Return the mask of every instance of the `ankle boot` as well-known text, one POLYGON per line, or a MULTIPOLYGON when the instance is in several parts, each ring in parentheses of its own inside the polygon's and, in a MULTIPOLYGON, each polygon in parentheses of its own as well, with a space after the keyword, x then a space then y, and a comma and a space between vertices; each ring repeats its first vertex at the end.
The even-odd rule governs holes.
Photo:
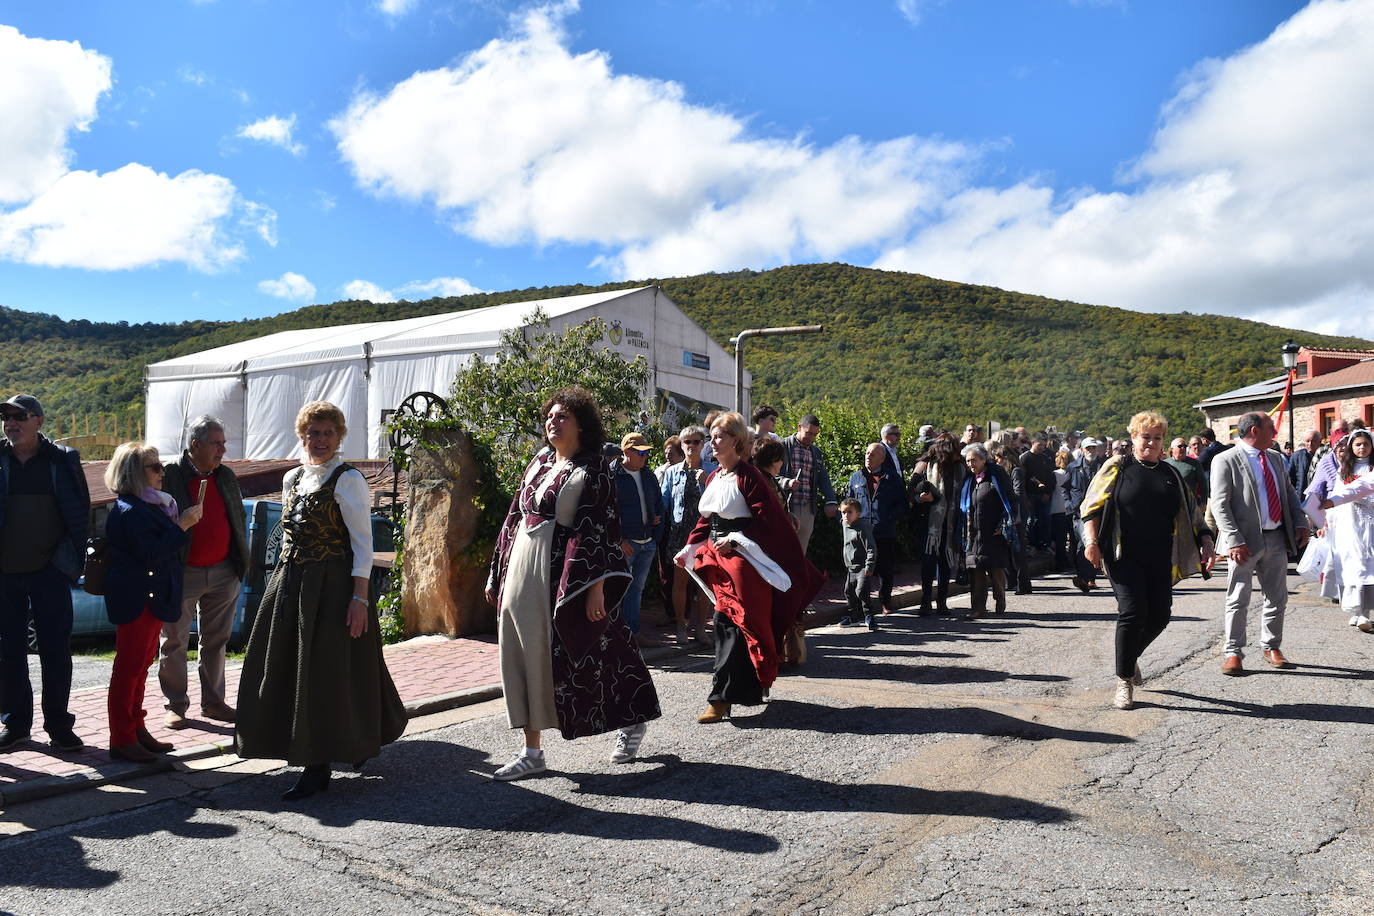
POLYGON ((136 731, 136 736, 138 744, 148 751, 155 753, 167 753, 173 750, 174 746, 170 743, 157 740, 146 728, 139 727, 136 731))
POLYGON ((281 796, 286 800, 295 800, 309 797, 317 793, 327 791, 331 773, 330 764, 312 764, 304 768, 296 784, 281 796))
POLYGON ((136 742, 118 746, 112 746, 109 750, 110 759, 132 762, 151 762, 157 759, 156 755, 136 742))
POLYGON ((709 701, 706 711, 701 714, 697 717, 698 724, 707 724, 718 723, 730 715, 730 704, 723 703, 716 701, 709 701))

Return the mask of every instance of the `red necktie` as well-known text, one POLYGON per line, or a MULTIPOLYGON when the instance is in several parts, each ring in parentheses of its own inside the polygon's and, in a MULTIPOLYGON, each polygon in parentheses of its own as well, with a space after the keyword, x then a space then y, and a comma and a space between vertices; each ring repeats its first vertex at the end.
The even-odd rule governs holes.
POLYGON ((1275 478, 1265 453, 1261 451, 1259 455, 1263 469, 1270 522, 1281 522, 1282 516, 1280 499, 1275 478))

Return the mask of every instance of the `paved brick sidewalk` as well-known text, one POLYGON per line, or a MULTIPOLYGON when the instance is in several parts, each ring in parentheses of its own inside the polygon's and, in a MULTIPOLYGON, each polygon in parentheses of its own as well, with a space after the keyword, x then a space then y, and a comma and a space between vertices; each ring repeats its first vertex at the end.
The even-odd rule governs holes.
MULTIPOLYGON (((46 745, 46 735, 36 728, 33 740, 0 755, 0 809, 25 800, 128 779, 173 767, 173 760, 232 753, 233 726, 193 717, 191 727, 171 731, 163 725, 162 697, 154 668, 146 687, 147 726, 155 737, 175 744, 174 753, 152 765, 110 761, 107 751, 109 740, 105 687, 74 690, 70 707, 76 718, 75 730, 88 744, 81 752, 65 753, 46 745)), ((400 695, 412 717, 500 696, 500 678, 495 637, 422 637, 385 648, 386 661, 400 695)), ((843 579, 832 579, 813 604, 818 612, 812 625, 822 625, 840 617, 844 612, 843 579)), ((892 603, 899 608, 918 603, 920 592, 916 570, 899 571, 892 603)), ((683 650, 671 645, 644 651, 649 661, 677 655, 683 650)), ((226 672, 228 697, 237 696, 240 667, 232 664, 226 672)), ((199 684, 192 673, 190 714, 195 717, 199 710, 199 684)))

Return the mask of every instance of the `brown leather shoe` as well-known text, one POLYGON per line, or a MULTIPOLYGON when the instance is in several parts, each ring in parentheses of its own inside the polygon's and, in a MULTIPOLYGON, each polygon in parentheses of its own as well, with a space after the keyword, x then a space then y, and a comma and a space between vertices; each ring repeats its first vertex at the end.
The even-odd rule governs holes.
POLYGON ((229 723, 236 722, 236 713, 235 709, 223 703, 202 706, 201 710, 204 717, 208 719, 229 723))
POLYGON ((137 741, 140 746, 149 751, 155 753, 168 753, 174 749, 174 745, 168 742, 161 741, 157 739, 145 728, 139 728, 136 732, 137 741))
POLYGON ((1272 649, 1265 649, 1262 654, 1265 661, 1275 668, 1284 669, 1292 668, 1295 666, 1285 658, 1279 649, 1276 648, 1272 649))
POLYGON ((709 701, 707 710, 697 717, 698 724, 710 724, 717 723, 725 719, 729 715, 731 707, 727 704, 714 701, 709 701))
POLYGON ((1240 676, 1245 674, 1240 657, 1236 655, 1229 655, 1224 659, 1221 671, 1224 675, 1233 676, 1240 676))
POLYGON ((112 746, 109 751, 110 759, 132 762, 151 762, 157 760, 157 756, 137 743, 116 746, 112 746))

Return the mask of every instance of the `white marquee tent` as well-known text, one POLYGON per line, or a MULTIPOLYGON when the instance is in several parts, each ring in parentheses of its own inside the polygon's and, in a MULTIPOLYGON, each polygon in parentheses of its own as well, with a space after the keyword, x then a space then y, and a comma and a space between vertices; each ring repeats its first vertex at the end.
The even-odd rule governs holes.
POLYGON ((718 405, 733 405, 734 360, 657 287, 647 287, 496 306, 409 319, 287 331, 149 365, 146 370, 147 438, 165 456, 179 453, 189 421, 204 413, 222 418, 228 427, 229 458, 284 458, 300 455, 293 429, 294 415, 304 402, 323 399, 338 405, 350 420, 350 437, 343 450, 351 457, 386 458, 385 420, 406 396, 421 390, 447 396, 454 375, 476 355, 490 357, 498 350, 501 332, 523 326, 536 305, 545 311, 555 332, 598 316, 608 324, 607 346, 628 358, 643 354, 650 366, 650 394, 666 392, 676 400, 718 405), (366 450, 357 441, 365 422, 366 450))

